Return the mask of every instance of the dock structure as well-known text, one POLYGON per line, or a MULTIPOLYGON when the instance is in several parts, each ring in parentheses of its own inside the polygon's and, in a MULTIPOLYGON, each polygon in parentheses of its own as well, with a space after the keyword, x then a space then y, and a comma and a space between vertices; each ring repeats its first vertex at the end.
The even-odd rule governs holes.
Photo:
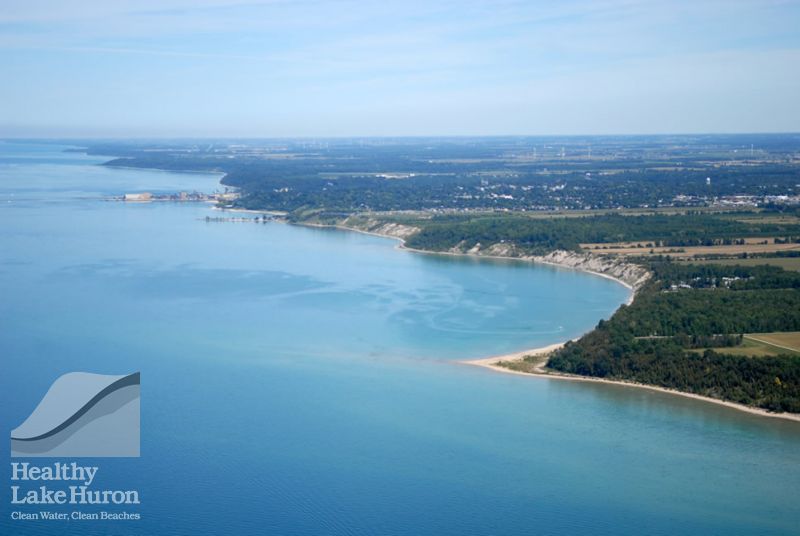
POLYGON ((135 202, 148 202, 152 200, 152 194, 148 192, 141 193, 128 193, 124 194, 123 199, 124 201, 135 202))

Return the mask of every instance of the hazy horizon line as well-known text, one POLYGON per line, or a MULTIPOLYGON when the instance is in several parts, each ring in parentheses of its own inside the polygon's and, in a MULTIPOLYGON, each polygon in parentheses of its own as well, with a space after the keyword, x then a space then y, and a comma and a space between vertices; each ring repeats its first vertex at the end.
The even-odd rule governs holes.
POLYGON ((422 134, 374 135, 323 135, 319 136, 309 135, 275 135, 267 136, 239 135, 210 135, 194 136, 172 135, 130 135, 126 136, 106 135, 46 136, 42 135, 28 136, 0 136, 0 141, 9 141, 32 140, 42 141, 61 140, 137 140, 144 141, 183 140, 187 141, 196 140, 210 141, 233 140, 342 140, 365 139, 434 139, 485 138, 571 138, 636 137, 693 136, 740 136, 753 135, 757 136, 778 135, 800 135, 800 129, 783 131, 698 131, 643 133, 613 133, 594 134, 582 133, 560 134, 534 133, 524 134, 422 134))

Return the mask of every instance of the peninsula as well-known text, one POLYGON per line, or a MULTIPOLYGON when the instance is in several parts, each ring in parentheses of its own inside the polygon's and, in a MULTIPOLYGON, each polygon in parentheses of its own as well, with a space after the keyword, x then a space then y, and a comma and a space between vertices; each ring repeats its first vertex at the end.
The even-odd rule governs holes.
POLYGON ((106 165, 225 172, 222 183, 236 194, 218 202, 219 209, 279 213, 278 219, 295 224, 330 226, 398 238, 406 248, 428 253, 513 258, 574 268, 613 278, 633 288, 636 297, 586 335, 551 350, 545 359, 525 353, 491 363, 514 371, 630 383, 712 399, 777 414, 800 414, 800 189, 797 139, 789 135, 564 139, 518 138, 376 140, 374 144, 330 140, 317 144, 287 140, 245 144, 178 147, 119 145, 89 146, 89 153, 120 155, 106 165))

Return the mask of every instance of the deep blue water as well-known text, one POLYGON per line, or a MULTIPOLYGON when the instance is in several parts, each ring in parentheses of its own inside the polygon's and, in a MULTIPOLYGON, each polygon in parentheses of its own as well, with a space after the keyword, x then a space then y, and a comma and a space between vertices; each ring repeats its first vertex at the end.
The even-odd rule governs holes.
MULTIPOLYGON (((2 430, 9 431, 24 420, 56 377, 75 369, 108 374, 142 372, 142 458, 97 460, 99 489, 139 489, 142 499, 139 522, 11 521, 10 485, 4 486, 0 534, 510 534, 797 534, 800 520, 800 426, 677 397, 616 386, 588 385, 498 374, 454 363, 456 359, 497 354, 555 342, 584 333, 626 299, 629 291, 612 281, 576 272, 516 263, 420 255, 396 249, 393 241, 359 234, 276 224, 207 223, 208 205, 166 203, 130 204, 101 200, 105 196, 134 191, 214 190, 219 176, 105 168, 102 159, 64 151, 59 146, 0 143, 0 378, 2 430)), ((71 513, 76 507, 49 508, 71 513)))

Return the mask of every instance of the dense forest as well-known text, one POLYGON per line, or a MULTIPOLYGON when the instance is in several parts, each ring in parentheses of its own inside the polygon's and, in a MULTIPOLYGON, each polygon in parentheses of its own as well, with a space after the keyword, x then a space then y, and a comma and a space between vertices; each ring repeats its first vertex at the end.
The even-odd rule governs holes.
POLYGON ((512 243, 523 252, 536 254, 549 252, 555 249, 578 250, 581 243, 599 243, 641 241, 648 247, 659 246, 673 246, 712 245, 745 237, 768 237, 798 234, 800 225, 757 222, 748 223, 717 214, 653 215, 641 216, 605 215, 564 218, 533 218, 523 215, 500 214, 488 216, 442 216, 415 222, 422 230, 408 239, 407 246, 441 252, 456 247, 466 250, 479 243, 484 246, 502 242, 512 243))
POLYGON ((659 263, 651 267, 654 277, 630 306, 623 306, 607 321, 601 321, 596 329, 554 353, 546 366, 557 371, 581 375, 641 382, 755 406, 774 411, 800 412, 800 355, 753 357, 725 354, 712 348, 734 346, 740 334, 749 332, 800 331, 800 274, 769 267, 694 266, 659 263), (674 284, 696 283, 697 288, 669 290, 674 284), (686 351, 690 348, 709 348, 701 353, 686 351), (732 280, 728 287, 719 283, 732 280))

